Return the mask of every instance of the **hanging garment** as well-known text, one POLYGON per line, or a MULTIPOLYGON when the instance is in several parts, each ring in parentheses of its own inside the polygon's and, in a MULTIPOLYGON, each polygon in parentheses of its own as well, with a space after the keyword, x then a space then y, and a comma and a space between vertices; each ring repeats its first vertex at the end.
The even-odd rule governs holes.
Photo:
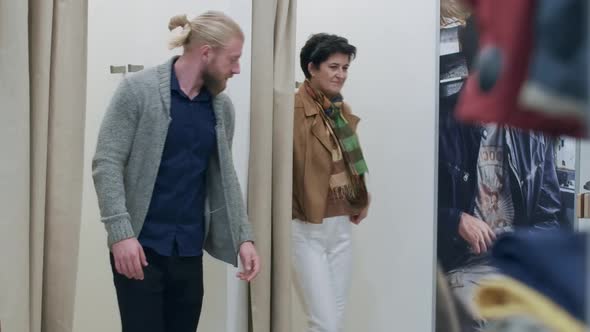
POLYGON ((520 97, 521 104, 542 113, 555 116, 564 115, 577 117, 584 122, 587 113, 588 89, 588 71, 587 22, 588 4, 587 0, 536 0, 535 15, 534 48, 527 82, 523 86, 520 97))
MULTIPOLYGON (((521 282, 509 277, 503 277, 489 280, 483 283, 476 293, 474 301, 480 316, 490 323, 486 323, 484 331, 493 331, 494 322, 510 319, 516 317, 524 317, 528 318, 528 324, 534 323, 535 325, 546 328, 546 330, 556 332, 581 332, 585 331, 584 324, 580 321, 571 316, 568 312, 545 296, 521 282)), ((525 330, 512 330, 515 331, 527 331, 525 330)))
POLYGON ((522 107, 519 103, 519 96, 524 82, 527 78, 533 42, 534 0, 467 0, 472 6, 479 32, 479 52, 477 62, 464 87, 455 113, 459 120, 472 123, 496 123, 505 124, 524 129, 532 129, 545 132, 550 135, 569 135, 582 138, 586 134, 585 123, 579 120, 579 116, 557 115, 538 112, 534 109, 522 107))
POLYGON ((555 230, 540 230, 536 231, 522 230, 500 237, 492 249, 492 264, 499 269, 501 273, 515 279, 544 296, 575 318, 581 321, 585 321, 586 289, 587 277, 586 262, 586 234, 555 230))

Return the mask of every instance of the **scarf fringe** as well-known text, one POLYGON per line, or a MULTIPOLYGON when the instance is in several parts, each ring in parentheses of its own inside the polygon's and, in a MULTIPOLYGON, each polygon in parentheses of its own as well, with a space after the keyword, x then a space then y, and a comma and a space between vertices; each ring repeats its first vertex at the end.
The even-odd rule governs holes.
POLYGON ((347 185, 343 186, 331 188, 332 196, 334 199, 338 200, 355 199, 358 195, 358 194, 352 185, 347 185))
POLYGON ((358 206, 363 207, 368 204, 368 197, 366 187, 364 182, 360 176, 352 176, 350 183, 344 185, 336 186, 332 186, 332 183, 330 189, 332 198, 336 200, 347 200, 354 206, 358 206))

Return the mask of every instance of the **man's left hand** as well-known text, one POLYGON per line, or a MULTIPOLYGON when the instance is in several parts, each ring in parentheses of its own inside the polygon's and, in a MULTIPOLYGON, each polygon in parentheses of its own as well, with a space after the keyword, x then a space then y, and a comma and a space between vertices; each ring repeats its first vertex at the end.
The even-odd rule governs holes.
POLYGON ((241 244, 239 254, 244 271, 238 273, 236 276, 242 280, 250 282, 257 276, 260 270, 260 259, 258 255, 255 247, 253 243, 248 241, 241 244))

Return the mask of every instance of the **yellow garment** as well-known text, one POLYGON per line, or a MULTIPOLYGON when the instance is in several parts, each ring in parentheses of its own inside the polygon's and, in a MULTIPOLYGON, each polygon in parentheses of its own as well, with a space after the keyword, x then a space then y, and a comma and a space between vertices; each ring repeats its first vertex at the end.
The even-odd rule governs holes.
POLYGON ((503 319, 516 316, 527 316, 537 320, 545 326, 556 332, 585 332, 584 324, 572 316, 562 308, 543 295, 513 278, 503 276, 497 278, 484 281, 479 289, 475 292, 475 307, 481 317, 487 320, 503 319))

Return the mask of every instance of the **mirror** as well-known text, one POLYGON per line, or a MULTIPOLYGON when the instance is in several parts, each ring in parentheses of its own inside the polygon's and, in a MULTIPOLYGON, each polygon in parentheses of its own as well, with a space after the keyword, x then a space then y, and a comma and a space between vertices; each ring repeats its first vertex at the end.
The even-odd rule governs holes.
MULTIPOLYGON (((484 280, 497 275, 499 271, 492 264, 491 250, 497 239, 516 230, 526 229, 531 231, 561 229, 573 230, 576 226, 576 190, 577 140, 566 137, 551 137, 542 133, 523 130, 502 125, 477 123, 467 124, 456 119, 455 111, 462 102, 461 92, 468 77, 478 67, 478 33, 475 17, 455 0, 441 0, 439 62, 440 66, 439 93, 439 128, 437 257, 442 275, 441 282, 445 283, 461 311, 463 330, 468 331, 485 326, 475 306, 475 292, 484 280)), ((438 328, 447 323, 440 317, 436 320, 438 328)))

